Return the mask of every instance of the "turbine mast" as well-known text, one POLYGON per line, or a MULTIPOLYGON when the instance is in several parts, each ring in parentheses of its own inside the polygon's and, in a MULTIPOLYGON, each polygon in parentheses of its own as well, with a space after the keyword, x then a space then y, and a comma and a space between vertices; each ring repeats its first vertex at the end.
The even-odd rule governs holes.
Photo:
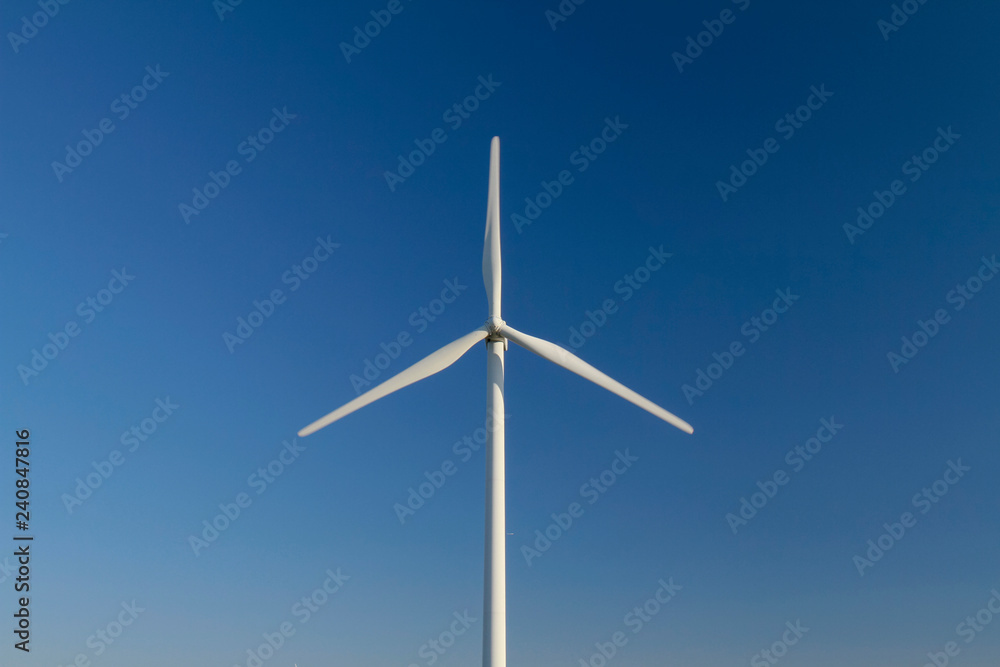
POLYGON ((483 667, 506 667, 506 626, 505 497, 504 360, 505 339, 492 336, 487 341, 487 419, 486 474, 485 560, 484 583, 483 667))

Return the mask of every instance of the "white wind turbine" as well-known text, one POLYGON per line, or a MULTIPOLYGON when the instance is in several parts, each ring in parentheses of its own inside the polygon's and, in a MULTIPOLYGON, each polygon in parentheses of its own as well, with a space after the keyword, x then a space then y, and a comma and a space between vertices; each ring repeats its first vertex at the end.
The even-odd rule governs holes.
POLYGON ((478 342, 485 339, 487 343, 487 415, 492 416, 493 428, 488 430, 486 446, 486 504, 483 667, 506 667, 505 544, 504 407, 504 354, 508 340, 591 381, 688 433, 694 433, 689 424, 591 366, 568 351, 552 343, 515 330, 501 319, 501 263, 499 233, 499 137, 493 137, 491 145, 487 214, 483 264, 483 273, 489 308, 489 317, 483 326, 436 351, 413 365, 299 431, 298 435, 304 437, 389 394, 441 371, 454 363, 478 342))

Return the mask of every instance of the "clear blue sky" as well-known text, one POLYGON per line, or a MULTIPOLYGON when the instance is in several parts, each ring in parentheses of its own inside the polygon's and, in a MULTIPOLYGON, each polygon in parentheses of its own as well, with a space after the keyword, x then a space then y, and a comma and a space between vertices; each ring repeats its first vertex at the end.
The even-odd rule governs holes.
MULTIPOLYGON (((608 665, 760 665, 922 665, 949 648, 962 667, 992 666, 1000 652, 1000 619, 984 624, 1000 575, 997 486, 999 271, 1000 100, 996 3, 913 3, 893 21, 893 3, 696 2, 687 4, 587 2, 557 21, 558 3, 290 3, 139 2, 46 4, 16 0, 3 6, 0 261, 3 284, 3 542, 14 535, 14 431, 30 429, 31 654, 17 652, 6 629, 2 664, 187 665, 251 665, 265 635, 290 631, 264 665, 478 665, 482 627, 484 455, 469 446, 485 418, 485 352, 478 346, 453 367, 305 439, 291 440, 298 429, 351 398, 369 360, 382 380, 481 324, 487 315, 481 272, 489 139, 501 136, 504 318, 518 329, 567 346, 592 313, 578 355, 695 425, 692 437, 513 345, 507 356, 508 655, 511 666, 599 665, 621 634, 608 665), (583 512, 543 553, 523 550, 574 502, 583 512), (238 498, 250 503, 210 543, 191 540, 238 498), (397 510, 428 476, 444 482, 411 516, 397 510), (632 610, 655 598, 662 581, 675 590, 670 601, 644 620, 632 610), (373 13, 391 21, 366 42, 357 36, 373 13), (608 488, 599 481, 619 454, 631 462, 608 488), (435 147, 412 172, 399 162, 418 147, 435 147)), ((10 624, 17 600, 7 569, 0 572, 0 609, 10 624)))

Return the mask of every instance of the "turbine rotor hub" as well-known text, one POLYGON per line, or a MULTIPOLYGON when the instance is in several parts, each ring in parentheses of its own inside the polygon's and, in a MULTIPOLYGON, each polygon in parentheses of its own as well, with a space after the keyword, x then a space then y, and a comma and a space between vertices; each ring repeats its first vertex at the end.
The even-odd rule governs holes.
POLYGON ((495 337, 497 338, 501 338, 500 331, 506 322, 499 317, 490 317, 485 323, 491 338, 495 337))

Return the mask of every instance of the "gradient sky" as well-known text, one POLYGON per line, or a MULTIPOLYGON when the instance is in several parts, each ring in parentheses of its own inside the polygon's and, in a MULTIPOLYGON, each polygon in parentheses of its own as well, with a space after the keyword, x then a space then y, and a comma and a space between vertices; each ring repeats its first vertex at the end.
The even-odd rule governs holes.
MULTIPOLYGON (((561 344, 610 298, 613 309, 578 355, 695 425, 690 437, 585 381, 512 345, 507 357, 508 656, 511 666, 600 665, 596 645, 624 635, 608 665, 758 665, 796 622, 809 630, 779 658, 782 665, 918 667, 953 641, 960 667, 994 666, 1000 651, 1000 619, 971 632, 966 624, 1000 589, 997 473, 1000 284, 988 262, 1000 252, 1000 99, 996 2, 928 2, 891 31, 892 3, 695 2, 687 4, 586 2, 557 22, 558 3, 242 3, 223 13, 211 2, 69 2, 35 31, 24 27, 40 4, 18 0, 3 5, 0 262, 4 287, 2 312, 3 542, 14 536, 14 431, 31 430, 31 655, 15 651, 9 629, 0 652, 3 665, 177 665, 249 665, 265 634, 294 629, 264 665, 479 665, 482 625, 484 454, 461 446, 484 423, 485 354, 479 346, 445 372, 379 402, 316 435, 293 442, 295 431, 356 395, 351 379, 401 334, 410 342, 378 377, 385 378, 480 325, 487 315, 480 271, 490 137, 500 135, 504 318, 518 329, 561 344), (521 550, 575 502, 584 513, 529 565, 521 550), (385 175, 438 128, 444 139, 412 174, 390 188, 385 175), (402 525, 394 507, 443 466, 454 472, 402 525), (242 494, 250 505, 196 555, 191 539, 242 494), (223 338, 278 288, 284 301, 239 345, 223 338), (341 44, 390 5, 400 12, 348 62, 341 44), (565 169, 563 192, 528 225, 514 217, 565 169), (228 184, 195 216, 178 210, 232 161, 228 184), (855 561, 908 511, 914 521, 876 563, 855 561), (655 596, 661 580, 681 588, 639 631, 631 610, 655 596), (85 500, 66 508, 79 483, 113 457, 120 463, 85 500), (339 570, 342 586, 306 618, 299 603, 339 570), (442 656, 429 647, 465 610, 475 620, 442 656), (944 477, 950 461, 968 468, 933 505, 918 495, 944 477), (591 486, 618 453, 635 461, 604 493, 591 486), (761 482, 774 495, 743 525, 729 526, 761 482), (305 281, 294 273, 319 240, 336 247, 305 281), (904 365, 889 360, 921 326, 936 332, 904 365), (763 164, 723 198, 718 185, 755 154, 763 164), (875 201, 893 202, 861 235, 844 229, 875 201), (724 30, 679 70, 676 58, 701 31, 724 30), (86 134, 101 140, 70 172, 57 167, 86 134), (255 475, 284 451, 304 446, 270 483, 255 475), (641 279, 652 249, 672 255, 636 290, 618 281, 641 279), (620 129, 602 153, 580 157, 609 121, 620 129), (480 77, 491 82, 465 119, 447 111, 477 91, 480 77), (279 131, 261 151, 244 143, 275 119, 279 131), (795 459, 816 432, 829 441, 808 462, 795 459), (98 637, 123 614, 132 623, 109 645, 98 637), (774 321, 776 290, 798 297, 774 321), (450 282, 459 296, 442 309, 434 302, 450 282), (18 369, 51 355, 36 376, 18 369), (830 440, 821 419, 844 425, 830 440), (134 275, 123 289, 112 272, 134 275)), ((0 570, 0 611, 10 620, 16 603, 12 577, 0 570)))

